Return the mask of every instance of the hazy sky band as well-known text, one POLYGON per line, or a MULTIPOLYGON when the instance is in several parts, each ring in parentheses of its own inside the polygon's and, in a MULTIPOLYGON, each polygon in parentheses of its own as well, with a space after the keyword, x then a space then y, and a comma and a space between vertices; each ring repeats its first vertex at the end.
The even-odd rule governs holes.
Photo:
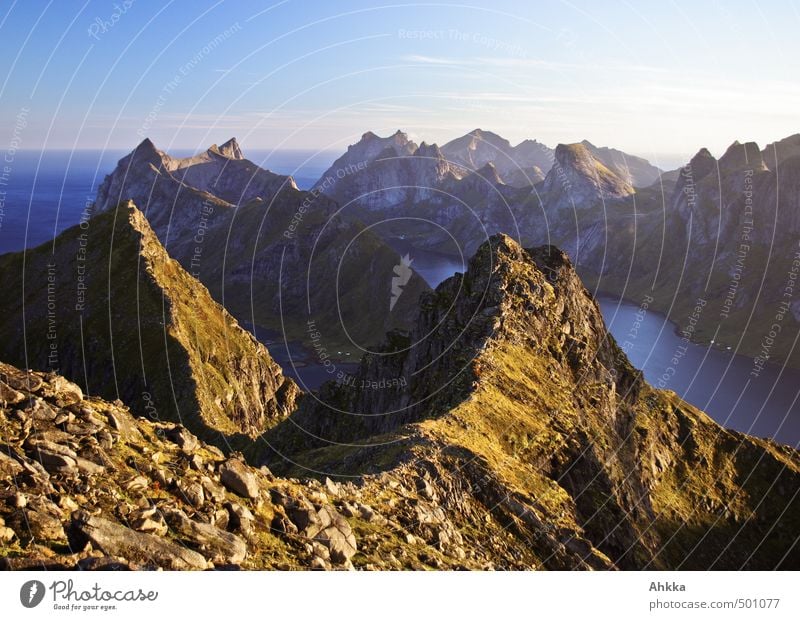
POLYGON ((6 143, 14 139, 15 118, 27 108, 24 131, 16 137, 20 148, 129 148, 148 135, 162 148, 200 149, 236 134, 244 148, 341 149, 368 129, 384 135, 402 128, 414 138, 442 143, 477 127, 498 132, 513 142, 532 137, 551 145, 588 139, 670 164, 707 145, 717 156, 733 139, 769 142, 799 131, 796 110, 800 108, 798 30, 800 18, 796 5, 783 2, 648 2, 646 15, 637 11, 637 3, 493 2, 436 3, 314 2, 235 3, 204 0, 190 3, 119 0, 112 2, 6 2, 0 17, 0 95, 6 143))

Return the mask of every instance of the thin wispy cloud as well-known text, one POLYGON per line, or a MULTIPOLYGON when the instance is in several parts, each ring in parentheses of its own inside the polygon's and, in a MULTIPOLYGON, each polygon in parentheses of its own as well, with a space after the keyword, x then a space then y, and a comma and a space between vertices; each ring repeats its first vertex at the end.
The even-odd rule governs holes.
POLYGON ((646 65, 610 63, 606 64, 561 62, 548 60, 540 58, 512 57, 481 57, 462 58, 411 54, 401 56, 400 61, 425 65, 487 68, 506 68, 513 69, 538 68, 557 71, 573 70, 578 71, 621 71, 655 73, 665 73, 670 71, 666 68, 646 65))

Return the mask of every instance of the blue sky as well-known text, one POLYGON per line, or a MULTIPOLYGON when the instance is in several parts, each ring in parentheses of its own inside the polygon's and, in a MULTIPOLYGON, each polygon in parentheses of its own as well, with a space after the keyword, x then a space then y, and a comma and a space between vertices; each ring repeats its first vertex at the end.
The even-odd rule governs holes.
POLYGON ((533 137, 550 145, 587 139, 670 164, 706 145, 717 155, 734 139, 768 142, 800 131, 800 5, 788 2, 467 2, 228 2, 201 0, 189 2, 4 0, 0 9, 0 110, 6 120, 6 141, 16 138, 23 148, 131 148, 147 134, 162 148, 198 149, 237 135, 244 148, 305 148, 341 150, 368 129, 383 135, 402 128, 415 138, 442 143, 477 127, 496 131, 514 142, 533 137), (13 121, 25 110, 25 129, 13 121))

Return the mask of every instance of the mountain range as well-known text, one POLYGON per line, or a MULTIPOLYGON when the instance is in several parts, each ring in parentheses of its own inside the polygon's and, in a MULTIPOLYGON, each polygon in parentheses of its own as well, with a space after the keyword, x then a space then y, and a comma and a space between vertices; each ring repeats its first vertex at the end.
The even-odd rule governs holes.
POLYGON ((384 139, 370 132, 339 158, 317 184, 318 189, 343 205, 343 212, 369 224, 388 242, 400 237, 418 246, 458 257, 471 255, 492 233, 505 232, 526 245, 554 244, 569 252, 579 273, 595 293, 626 299, 639 306, 646 299, 650 308, 664 313, 681 329, 689 322, 699 299, 711 309, 691 332, 693 340, 731 349, 759 361, 800 366, 800 353, 791 336, 800 326, 800 302, 794 293, 796 238, 800 230, 796 215, 797 171, 800 135, 791 136, 761 149, 754 143, 734 142, 718 160, 703 148, 681 169, 663 172, 640 157, 590 143, 560 144, 553 150, 528 140, 512 148, 508 141, 490 132, 476 130, 441 147, 424 143, 418 146, 400 132, 384 139), (533 165, 542 171, 519 183, 508 176, 511 166, 518 172, 533 165), (783 337, 769 336, 775 321, 784 321, 783 337), (338 170, 349 171, 334 183, 324 180, 335 178, 338 170), (534 164, 531 153, 545 157, 534 164))
MULTIPOLYGON (((736 143, 718 160, 702 149, 682 170, 663 173, 631 155, 585 142, 556 146, 546 170, 532 158, 541 148, 529 140, 515 147, 490 132, 476 131, 445 146, 412 143, 401 131, 387 138, 365 133, 308 192, 245 159, 235 139, 190 158, 174 159, 146 140, 120 162, 98 190, 94 215, 38 248, 0 257, 4 289, 0 338, 0 537, 3 568, 164 569, 248 568, 477 569, 795 569, 800 567, 800 453, 792 447, 725 429, 674 393, 651 387, 608 332, 594 295, 604 289, 631 298, 646 294, 675 315, 717 305, 728 315, 713 339, 733 337, 746 312, 768 315, 789 284, 796 225, 800 140, 793 136, 761 150, 752 143, 736 143), (283 329, 283 338, 301 338, 326 368, 336 345, 363 352, 356 372, 339 372, 315 392, 296 385, 242 324, 283 329), (438 251, 470 255, 468 266, 431 290, 390 244, 399 236, 438 251), (509 156, 528 157, 518 169, 542 172, 531 184, 512 185, 509 156), (750 272, 763 267, 762 287, 754 292, 750 272)), ((797 333, 791 302, 780 321, 787 334, 797 333)), ((698 320, 697 338, 707 338, 708 323, 698 320)))
POLYGON ((338 205, 319 193, 298 190, 292 178, 274 174, 245 159, 235 139, 193 157, 176 159, 157 149, 150 140, 145 140, 129 155, 122 159, 98 190, 95 207, 100 212, 112 209, 122 200, 132 200, 142 212, 169 253, 210 289, 212 296, 241 321, 278 332, 291 340, 306 337, 308 320, 328 325, 323 339, 329 349, 359 350, 379 340, 386 329, 406 325, 413 311, 415 296, 429 287, 415 272, 405 287, 406 293, 390 308, 392 274, 401 257, 360 222, 339 216, 338 205), (375 294, 386 302, 363 305, 365 296, 375 294))

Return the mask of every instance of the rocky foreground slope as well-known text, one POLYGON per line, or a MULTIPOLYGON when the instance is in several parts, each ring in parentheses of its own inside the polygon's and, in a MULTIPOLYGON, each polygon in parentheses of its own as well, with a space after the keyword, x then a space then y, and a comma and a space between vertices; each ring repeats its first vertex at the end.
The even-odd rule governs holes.
MULTIPOLYGON (((463 502, 463 487, 443 487, 431 462, 399 466, 390 473, 342 482, 277 478, 266 467, 252 468, 236 454, 228 456, 199 440, 181 425, 152 422, 135 416, 123 405, 83 395, 79 387, 54 374, 28 372, 0 363, 0 569, 167 570, 246 569, 449 569, 536 568, 535 555, 518 540, 516 526, 497 521, 478 504, 463 502)), ((568 567, 608 566, 604 558, 584 558, 587 546, 578 539, 556 546, 549 565, 568 567)), ((520 524, 532 518, 520 512, 520 524)), ((512 498, 508 498, 512 511, 519 508, 512 498)))

